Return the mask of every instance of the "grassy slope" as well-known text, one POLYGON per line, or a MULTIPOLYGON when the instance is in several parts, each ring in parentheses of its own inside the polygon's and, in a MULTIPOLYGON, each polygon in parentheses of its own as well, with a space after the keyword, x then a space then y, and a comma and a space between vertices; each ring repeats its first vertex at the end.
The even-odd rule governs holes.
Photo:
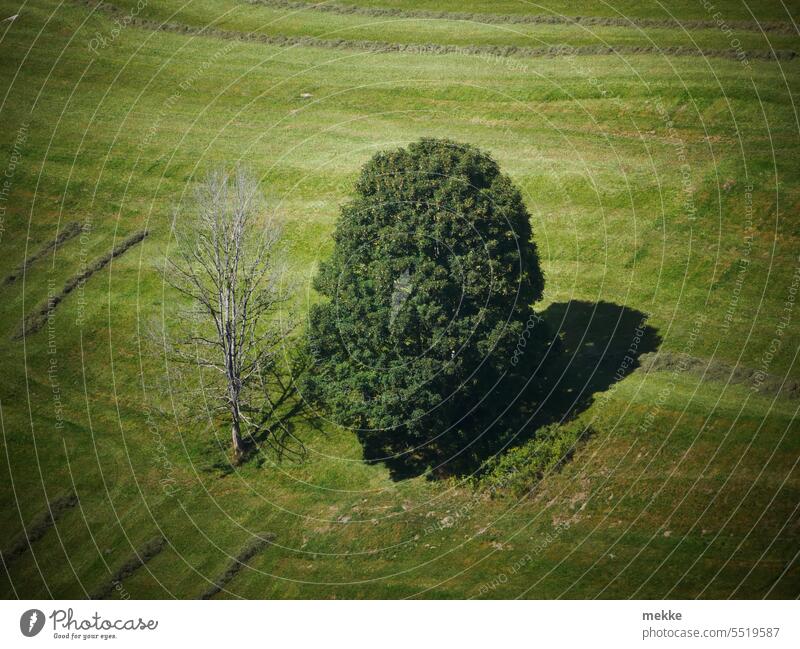
MULTIPOLYGON (((791 93, 798 85, 798 63, 752 63, 752 74, 732 60, 641 56, 530 60, 523 71, 500 60, 273 47, 127 29, 93 59, 86 46, 95 33, 111 34, 108 20, 67 4, 54 14, 39 0, 28 5, 0 43, 3 170, 20 125, 30 123, 0 243, 0 275, 20 263, 27 233, 31 251, 54 235, 58 221, 90 220, 93 227, 87 242, 73 242, 30 270, 25 280, 5 289, 0 314, 8 333, 47 292, 48 278, 58 287, 79 268, 81 255, 94 259, 136 228, 151 227, 153 236, 92 279, 86 286, 86 323, 77 328, 78 300, 60 305, 52 337, 56 353, 49 354, 47 329, 22 343, 0 340, 4 380, 0 389, 3 423, 0 548, 52 497, 75 485, 82 508, 69 514, 2 578, 3 594, 81 596, 93 590, 160 527, 171 546, 124 584, 132 596, 197 596, 244 543, 248 531, 274 531, 279 546, 260 554, 229 586, 231 597, 524 596, 797 596, 798 572, 792 561, 798 542, 797 402, 750 395, 748 389, 686 375, 634 373, 583 415, 599 433, 561 474, 549 477, 534 498, 518 503, 503 499, 479 502, 464 488, 415 480, 393 483, 383 468, 363 466, 355 437, 341 430, 301 430, 311 450, 309 463, 275 469, 250 465, 224 478, 211 466, 223 457, 210 432, 157 416, 155 434, 145 411, 171 405, 159 388, 159 362, 141 355, 136 333, 165 306, 152 266, 163 254, 171 209, 196 171, 242 159, 255 168, 286 219, 294 269, 303 278, 330 249, 331 224, 359 166, 374 152, 424 135, 449 136, 488 148, 524 190, 547 273, 545 307, 572 299, 619 303, 650 313, 662 349, 758 367, 774 336, 798 259, 798 128, 791 93), (718 325, 731 303, 745 231, 747 177, 754 183, 753 252, 730 333, 718 325), (698 219, 687 222, 676 152, 681 145, 690 163, 698 219), (66 425, 59 429, 48 367, 54 358, 66 425), (170 474, 181 484, 176 496, 165 495, 158 482, 170 474), (694 343, 692 324, 700 312, 710 318, 694 343), (650 426, 639 429, 661 394, 666 395, 650 426), (665 129, 658 102, 671 114, 676 130, 665 129), (448 529, 435 526, 448 513, 462 512, 448 529), (169 99, 190 78, 192 82, 175 102, 169 99)), ((769 371, 796 378, 797 327, 789 327, 769 371)), ((200 4, 194 20, 213 19, 200 4)), ((3 0, 3 16, 17 11, 3 0)))

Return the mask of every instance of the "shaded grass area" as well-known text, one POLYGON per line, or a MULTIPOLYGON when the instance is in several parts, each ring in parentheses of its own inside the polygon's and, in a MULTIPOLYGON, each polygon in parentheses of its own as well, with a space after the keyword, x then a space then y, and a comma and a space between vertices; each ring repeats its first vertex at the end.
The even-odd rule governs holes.
MULTIPOLYGON (((19 124, 31 122, 0 242, 0 270, 4 276, 21 263, 27 213, 38 241, 51 237, 58 219, 92 221, 91 259, 105 255, 117 227, 153 233, 86 286, 85 324, 77 326, 77 300, 65 299, 55 312, 54 355, 42 330, 19 342, 1 341, 0 544, 10 547, 50 494, 75 486, 82 513, 63 517, 0 577, 2 595, 82 597, 100 587, 158 530, 169 545, 124 582, 133 597, 197 597, 260 529, 280 530, 280 544, 254 556, 217 597, 746 597, 797 597, 798 404, 680 367, 648 372, 642 364, 615 381, 619 358, 602 352, 616 319, 566 305, 608 303, 643 313, 660 338, 659 351, 717 360, 732 367, 759 368, 784 314, 798 247, 798 143, 793 103, 798 81, 797 61, 754 62, 752 77, 734 60, 649 56, 534 60, 524 72, 479 57, 372 53, 220 41, 127 28, 94 57, 87 46, 97 32, 110 36, 111 21, 70 5, 57 10, 34 1, 7 32, 1 45, 2 151, 8 151, 19 124), (461 482, 392 481, 385 466, 367 466, 351 431, 296 425, 309 451, 306 463, 251 462, 222 477, 214 465, 226 462, 219 430, 187 424, 162 387, 163 360, 143 354, 141 335, 148 321, 170 316, 177 306, 155 272, 167 248, 172 208, 209 167, 241 161, 253 167, 285 224, 291 271, 301 284, 299 306, 306 306, 305 281, 330 250, 332 224, 360 165, 376 152, 425 135, 460 139, 488 149, 522 189, 548 278, 544 305, 574 358, 552 412, 563 412, 576 400, 583 406, 572 421, 597 432, 568 464, 540 482, 532 498, 481 498, 461 482), (680 151, 688 163, 697 215, 687 219, 680 151), (700 312, 708 315, 699 335, 694 324, 700 312), (739 257, 750 259, 740 283, 739 257)), ((52 270, 39 269, 5 288, 0 314, 9 323, 46 298, 49 279, 60 286, 82 269, 75 245, 57 248, 52 270)), ((796 381, 797 332, 790 325, 768 371, 796 381)), ((629 328, 611 347, 622 353, 629 328)))

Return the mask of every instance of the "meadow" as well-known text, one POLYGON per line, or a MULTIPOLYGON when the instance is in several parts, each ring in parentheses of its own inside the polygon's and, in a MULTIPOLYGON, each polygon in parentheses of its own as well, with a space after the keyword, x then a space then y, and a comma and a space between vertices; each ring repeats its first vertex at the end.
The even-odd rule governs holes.
POLYGON ((800 347, 800 127, 795 96, 800 78, 798 3, 690 2, 631 2, 498 1, 358 0, 325 12, 308 3, 114 0, 115 10, 80 1, 1 3, 0 42, 0 277, 16 276, 0 285, 0 434, 0 595, 10 597, 228 598, 660 598, 797 597, 800 593, 799 351, 800 347), (144 340, 151 325, 175 317, 176 302, 158 272, 168 251, 173 213, 208 169, 244 164, 253 170, 284 228, 294 311, 300 322, 315 296, 308 280, 332 248, 332 228, 361 166, 376 152, 402 146, 425 135, 467 142, 489 152, 522 190, 547 278, 543 302, 535 306, 561 340, 564 354, 549 367, 543 403, 557 402, 560 413, 594 432, 569 462, 546 476, 531 494, 480 493, 461 480, 392 479, 385 466, 366 464, 354 432, 299 416, 289 423, 308 451, 302 461, 270 455, 231 468, 225 428, 191 418, 167 382, 164 361, 144 340), (106 263, 62 299, 39 330, 15 338, 25 319, 90 265, 142 230, 148 236, 106 263), (414 11, 520 16, 563 15, 651 22, 499 22, 413 15, 414 11), (16 269, 76 221, 82 232, 50 248, 18 274, 16 269), (632 344, 648 356, 620 372, 632 344), (525 51, 541 47, 559 47, 548 56, 525 51), (377 15, 374 7, 412 12, 377 15), (229 575, 235 557, 248 564, 229 575), (270 540, 254 548, 253 533, 270 540))

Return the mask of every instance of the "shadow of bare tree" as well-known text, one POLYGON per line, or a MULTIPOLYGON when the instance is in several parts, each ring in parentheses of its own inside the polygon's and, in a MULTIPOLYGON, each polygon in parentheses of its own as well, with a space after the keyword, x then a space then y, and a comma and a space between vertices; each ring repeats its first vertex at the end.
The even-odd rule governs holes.
POLYGON ((270 462, 279 462, 283 460, 303 461, 307 455, 306 445, 297 433, 298 427, 309 426, 322 432, 318 416, 308 403, 296 386, 311 368, 311 358, 300 348, 287 361, 285 365, 260 377, 265 401, 261 410, 243 412, 252 425, 243 439, 244 451, 236 461, 232 462, 226 446, 217 439, 214 443, 217 459, 211 466, 211 470, 222 476, 233 474, 237 465, 253 462, 258 468, 266 463, 269 455, 270 462))

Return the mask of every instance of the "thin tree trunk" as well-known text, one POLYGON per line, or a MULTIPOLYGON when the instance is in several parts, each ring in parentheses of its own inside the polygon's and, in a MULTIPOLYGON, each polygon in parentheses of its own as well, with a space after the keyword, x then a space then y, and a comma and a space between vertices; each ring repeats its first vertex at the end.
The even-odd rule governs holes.
POLYGON ((240 432, 240 425, 238 420, 234 415, 231 428, 233 449, 235 458, 240 459, 244 454, 244 444, 240 432))

